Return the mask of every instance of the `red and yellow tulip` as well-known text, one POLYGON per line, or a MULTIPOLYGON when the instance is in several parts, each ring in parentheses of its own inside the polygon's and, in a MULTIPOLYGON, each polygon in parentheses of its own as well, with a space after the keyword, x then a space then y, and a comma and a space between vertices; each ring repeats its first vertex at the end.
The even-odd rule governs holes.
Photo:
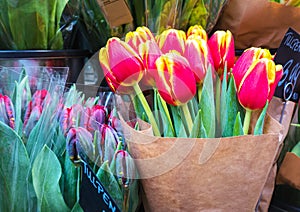
POLYGON ((264 49, 256 48, 250 48, 245 51, 237 61, 234 67, 232 72, 236 85, 237 89, 237 93, 238 99, 240 103, 246 110, 246 115, 244 121, 244 133, 247 134, 248 132, 251 114, 251 111, 261 109, 266 105, 267 101, 270 101, 273 96, 276 87, 283 73, 282 65, 276 65, 272 59, 272 57, 268 50, 264 49))
POLYGON ((208 37, 206 32, 201 25, 193 25, 195 26, 190 26, 187 31, 187 38, 188 38, 193 35, 199 36, 206 41, 208 40, 208 37))
POLYGON ((220 30, 213 32, 213 35, 209 38, 208 43, 209 46, 211 51, 215 69, 220 77, 222 78, 225 65, 227 66, 227 70, 229 70, 234 66, 235 58, 234 39, 232 33, 228 30, 226 31, 220 30))
POLYGON ((191 36, 187 39, 185 48, 184 57, 188 60, 192 70, 194 72, 195 78, 197 83, 200 84, 202 83, 206 74, 207 70, 209 66, 213 66, 213 60, 207 43, 208 42, 203 39, 195 37, 195 38, 191 36))
POLYGON ((174 50, 181 54, 182 55, 184 51, 186 38, 186 35, 184 31, 175 29, 167 29, 157 36, 157 42, 159 47, 162 51, 164 54, 174 50))
POLYGON ((139 53, 143 61, 146 71, 144 76, 142 80, 142 84, 148 86, 154 87, 155 85, 155 79, 157 74, 156 61, 162 54, 162 52, 155 41, 156 40, 149 40, 139 46, 139 53))
POLYGON ((262 109, 265 105, 267 101, 271 99, 273 94, 276 86, 282 75, 282 65, 275 65, 274 61, 266 58, 255 60, 247 70, 240 82, 237 86, 237 91, 238 99, 240 103, 245 109, 252 110, 262 109))
POLYGON ((196 92, 196 83, 195 79, 194 74, 187 60, 182 56, 178 54, 174 53, 169 53, 161 55, 156 61, 156 64, 158 72, 158 76, 156 83, 157 88, 159 93, 164 100, 169 104, 177 106, 177 105, 181 105, 186 103, 192 98, 193 98, 196 92))
POLYGON ((107 78, 113 83, 117 85, 128 86, 132 86, 137 83, 142 79, 144 72, 144 66, 142 61, 140 57, 133 48, 129 46, 126 42, 120 40, 119 38, 113 37, 108 40, 106 47, 101 48, 99 54, 99 60, 105 76, 107 78))
POLYGON ((144 26, 139 26, 141 27, 137 27, 135 31, 129 31, 125 36, 125 42, 129 44, 134 50, 138 51, 139 46, 140 44, 145 42, 148 40, 155 40, 155 39, 152 33, 148 28, 144 26))
POLYGON ((232 73, 233 73, 236 85, 239 86, 240 83, 247 71, 254 61, 263 58, 272 59, 272 56, 269 50, 257 47, 252 47, 247 49, 246 49, 243 53, 238 59, 235 64, 233 70, 232 68, 232 73))

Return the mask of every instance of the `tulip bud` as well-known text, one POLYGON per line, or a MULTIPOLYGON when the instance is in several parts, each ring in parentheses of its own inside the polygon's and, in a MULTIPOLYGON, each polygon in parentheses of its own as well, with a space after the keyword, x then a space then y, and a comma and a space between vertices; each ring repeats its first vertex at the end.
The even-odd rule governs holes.
POLYGON ((32 98, 29 102, 26 109, 24 117, 23 130, 25 136, 29 136, 29 135, 31 131, 34 127, 38 121, 42 113, 43 109, 45 105, 50 102, 50 96, 47 90, 43 89, 42 90, 38 90, 33 94, 32 98))
POLYGON ((28 119, 26 119, 26 125, 24 122, 23 128, 23 132, 26 137, 29 137, 29 135, 32 130, 39 120, 41 116, 43 108, 39 105, 32 107, 32 109, 30 115, 28 119))
MULTIPOLYGON (((276 87, 278 82, 282 75, 282 65, 275 65, 274 61, 264 58, 255 60, 247 70, 242 79, 240 83, 237 87, 237 93, 238 99, 240 103, 245 109, 249 110, 253 110, 262 109, 266 103, 271 97, 270 95, 273 95, 275 87, 276 87)), ((236 69, 234 77, 239 73, 236 69)))
POLYGON ((186 35, 184 31, 175 29, 166 29, 168 30, 164 30, 161 34, 157 36, 157 42, 159 47, 162 51, 164 54, 174 50, 181 54, 182 55, 184 51, 185 43, 186 39, 186 35))
POLYGON ((65 135, 67 134, 70 128, 77 126, 76 123, 77 123, 77 119, 80 117, 83 110, 83 109, 82 105, 78 104, 76 104, 69 108, 64 108, 61 112, 59 119, 60 126, 62 131, 64 134, 65 135))
POLYGON ((116 131, 110 126, 106 124, 102 124, 99 128, 99 136, 96 141, 96 151, 99 155, 100 158, 102 162, 107 161, 110 163, 113 157, 115 151, 118 144, 118 136, 116 131))
POLYGON ((196 81, 198 84, 202 83, 205 77, 207 70, 209 66, 213 66, 213 60, 207 43, 204 39, 194 38, 192 36, 187 39, 186 44, 185 51, 183 56, 188 60, 192 70, 194 73, 196 81))
POLYGON ((125 38, 125 42, 129 44, 134 50, 138 51, 139 46, 140 44, 145 42, 148 40, 155 40, 154 36, 153 35, 150 30, 146 27, 144 26, 140 26, 142 27, 137 27, 135 31, 130 31, 126 34, 125 38))
POLYGON ((156 84, 158 91, 161 96, 167 103, 175 106, 184 104, 194 97, 196 90, 196 83, 193 71, 192 71, 188 62, 184 57, 178 54, 174 53, 169 53, 161 55, 156 61, 156 64, 158 72, 158 76, 156 84))
POLYGON ((70 158, 73 162, 81 159, 82 157, 86 162, 86 156, 90 156, 88 157, 93 160, 93 138, 91 134, 85 128, 79 127, 75 127, 77 128, 72 127, 68 132, 66 138, 66 149, 68 154, 70 158))
POLYGON ((155 85, 155 77, 157 77, 157 70, 155 62, 156 62, 157 58, 159 58, 162 54, 162 52, 155 41, 153 40, 149 40, 139 46, 139 53, 143 61, 146 71, 144 76, 142 79, 142 84, 148 86, 154 87, 155 85))
POLYGON ((120 185, 126 188, 131 184, 136 177, 136 168, 133 160, 129 153, 125 150, 121 150, 123 149, 116 151, 115 155, 114 156, 114 160, 112 163, 111 167, 113 172, 117 177, 118 181, 120 185))
POLYGON ((105 77, 110 79, 112 84, 126 86, 132 86, 138 83, 142 79, 144 72, 144 66, 142 61, 139 55, 125 42, 120 40, 119 38, 113 37, 107 41, 106 47, 101 48, 99 54, 99 58, 100 64, 103 70, 105 77))
POLYGON ((214 32, 212 36, 209 38, 208 43, 212 56, 214 63, 215 70, 217 71, 218 75, 222 78, 224 70, 225 65, 227 66, 227 70, 229 70, 234 66, 235 58, 234 39, 232 33, 228 30, 226 31, 220 30, 214 32))
POLYGON ((105 106, 99 105, 94 105, 94 106, 90 108, 88 107, 84 109, 86 110, 82 113, 82 117, 81 122, 82 122, 81 126, 85 128, 90 132, 92 133, 97 129, 98 129, 100 125, 105 123, 106 121, 107 114, 107 110, 105 106))
POLYGON ((191 35, 201 36, 200 37, 206 41, 208 40, 208 37, 206 32, 201 25, 193 25, 195 26, 191 26, 188 28, 187 35, 188 39, 191 35))
POLYGON ((8 96, 0 94, 0 121, 1 121, 6 124, 13 129, 15 129, 15 116, 14 107, 11 100, 8 96))

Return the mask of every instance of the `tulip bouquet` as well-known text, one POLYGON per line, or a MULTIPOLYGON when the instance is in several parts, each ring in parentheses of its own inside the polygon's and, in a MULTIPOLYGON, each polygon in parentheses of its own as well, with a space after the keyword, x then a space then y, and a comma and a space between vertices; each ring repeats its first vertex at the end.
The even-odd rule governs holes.
POLYGON ((114 103, 112 93, 102 92, 98 96, 85 99, 84 95, 76 89, 75 85, 66 91, 64 85, 65 80, 61 81, 59 77, 53 77, 51 82, 47 86, 41 87, 37 85, 44 80, 28 76, 25 71, 20 73, 19 79, 13 85, 13 93, 7 93, 2 88, 0 96, 0 151, 2 155, 0 165, 0 187, 2 192, 0 200, 1 211, 83 211, 79 205, 80 179, 80 170, 76 165, 78 161, 83 160, 90 165, 118 206, 123 211, 134 211, 138 206, 139 202, 135 168, 123 137, 121 125, 113 107, 114 103))
MULTIPOLYGON (((105 46, 99 50, 99 60, 106 80, 112 91, 119 94, 121 100, 118 109, 125 121, 138 119, 134 129, 125 128, 130 152, 136 160, 142 185, 145 192, 146 205, 150 211, 155 209, 168 210, 167 206, 174 210, 182 209, 188 211, 198 209, 241 209, 241 204, 250 211, 254 210, 262 196, 262 189, 273 166, 279 143, 278 133, 280 128, 267 113, 267 109, 277 84, 282 75, 282 66, 275 64, 269 50, 256 47, 246 49, 239 58, 235 58, 234 40, 230 31, 217 31, 209 37, 201 25, 193 25, 185 31, 172 28, 163 31, 155 36, 147 27, 139 27, 134 31, 127 33, 124 40, 114 37, 110 38, 105 46), (245 185, 256 185, 248 189, 248 196, 243 198, 238 195, 245 190, 245 185), (141 120, 148 122, 151 127, 143 128, 141 120), (127 113, 134 109, 136 118, 127 113), (124 105, 129 103, 129 107, 124 110, 124 105), (238 184, 231 179, 239 179, 238 184), (149 128, 153 134, 148 136, 149 128)), ((128 126, 123 121, 123 126, 128 126)))
POLYGON ((108 40, 106 47, 101 48, 99 55, 99 60, 106 79, 112 91, 131 96, 135 111, 138 117, 152 124, 154 135, 169 137, 224 137, 248 134, 252 111, 263 110, 255 128, 254 134, 262 134, 263 122, 268 104, 274 94, 275 88, 282 75, 282 65, 275 65, 269 50, 255 47, 249 48, 235 61, 234 40, 230 31, 217 31, 208 39, 206 32, 201 26, 196 25, 189 28, 187 32, 175 29, 168 29, 155 37, 147 27, 139 27, 134 31, 127 33, 124 41, 114 37, 108 40), (149 105, 141 89, 149 89, 153 91, 152 109, 149 105))

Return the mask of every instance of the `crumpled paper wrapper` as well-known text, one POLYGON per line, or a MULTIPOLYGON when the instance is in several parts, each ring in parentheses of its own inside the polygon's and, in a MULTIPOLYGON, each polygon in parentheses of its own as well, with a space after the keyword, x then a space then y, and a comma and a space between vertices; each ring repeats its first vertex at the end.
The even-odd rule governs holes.
POLYGON ((207 139, 199 138, 167 138, 157 137, 133 129, 123 121, 123 126, 124 134, 129 146, 129 150, 134 159, 139 171, 140 178, 143 188, 145 194, 143 203, 146 211, 242 211, 253 211, 257 209, 257 204, 261 198, 261 195, 277 156, 280 143, 279 136, 282 130, 282 126, 270 116, 266 116, 264 130, 264 134, 259 136, 250 135, 224 138, 211 138, 207 139))

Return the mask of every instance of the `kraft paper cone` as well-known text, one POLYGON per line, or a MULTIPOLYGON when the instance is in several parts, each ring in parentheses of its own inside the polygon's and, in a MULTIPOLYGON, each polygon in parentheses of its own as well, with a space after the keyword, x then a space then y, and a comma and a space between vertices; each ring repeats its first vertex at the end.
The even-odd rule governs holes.
POLYGON ((276 183, 279 184, 287 184, 294 188, 295 188, 300 190, 300 159, 297 155, 293 154, 295 153, 287 152, 283 161, 281 165, 277 176, 276 183))
POLYGON ((274 48, 278 48, 283 38, 289 27, 291 27, 300 33, 300 22, 295 20, 300 20, 300 8, 288 6, 266 0, 228 0, 227 4, 224 7, 221 15, 216 25, 214 30, 222 29, 225 30, 230 30, 233 34, 235 41, 235 49, 245 49, 253 46, 257 47, 274 48))
POLYGON ((278 151, 280 126, 275 120, 267 116, 265 126, 265 130, 263 135, 257 136, 250 135, 224 138, 212 138, 208 139, 194 138, 166 138, 151 136, 142 133, 131 128, 123 122, 123 127, 129 147, 129 150, 134 159, 139 171, 141 181, 145 194, 146 201, 145 206, 145 211, 207 211, 211 210, 234 211, 254 211, 273 165, 278 151))

